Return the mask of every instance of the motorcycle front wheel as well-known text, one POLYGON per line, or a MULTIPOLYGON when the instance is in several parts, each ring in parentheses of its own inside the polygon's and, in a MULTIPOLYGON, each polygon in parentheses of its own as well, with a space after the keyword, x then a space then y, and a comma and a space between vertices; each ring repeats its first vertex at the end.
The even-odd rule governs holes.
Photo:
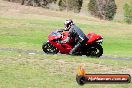
POLYGON ((51 42, 45 42, 47 43, 43 43, 42 48, 45 53, 50 54, 56 54, 60 51, 58 49, 51 44, 49 43, 51 42))

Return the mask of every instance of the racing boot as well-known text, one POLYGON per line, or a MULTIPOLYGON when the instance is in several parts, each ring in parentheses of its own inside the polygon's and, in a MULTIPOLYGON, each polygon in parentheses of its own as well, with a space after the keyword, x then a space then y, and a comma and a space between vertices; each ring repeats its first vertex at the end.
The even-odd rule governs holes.
POLYGON ((76 53, 76 49, 77 51, 78 47, 82 46, 81 45, 79 42, 78 44, 74 46, 74 47, 70 52, 69 54, 71 55, 75 55, 76 53))

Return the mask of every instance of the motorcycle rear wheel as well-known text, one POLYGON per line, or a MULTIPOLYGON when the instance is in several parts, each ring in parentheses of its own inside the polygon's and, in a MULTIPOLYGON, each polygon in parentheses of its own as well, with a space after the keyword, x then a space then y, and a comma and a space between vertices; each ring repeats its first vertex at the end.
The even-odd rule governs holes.
POLYGON ((42 48, 45 53, 50 54, 56 54, 60 51, 58 49, 51 44, 49 43, 51 42, 45 42, 47 43, 43 43, 42 48))
POLYGON ((86 56, 94 57, 98 58, 98 57, 102 56, 103 52, 103 50, 102 46, 98 44, 93 44, 95 45, 90 46, 90 48, 89 48, 87 53, 86 56))

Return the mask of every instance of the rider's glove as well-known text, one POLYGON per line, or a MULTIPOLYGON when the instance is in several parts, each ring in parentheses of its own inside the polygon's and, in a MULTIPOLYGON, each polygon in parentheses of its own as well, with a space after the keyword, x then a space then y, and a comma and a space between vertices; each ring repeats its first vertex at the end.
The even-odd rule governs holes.
POLYGON ((67 37, 65 40, 61 41, 61 45, 62 44, 69 42, 70 38, 71 37, 67 37))
POLYGON ((59 43, 63 44, 67 42, 66 41, 62 41, 59 43))

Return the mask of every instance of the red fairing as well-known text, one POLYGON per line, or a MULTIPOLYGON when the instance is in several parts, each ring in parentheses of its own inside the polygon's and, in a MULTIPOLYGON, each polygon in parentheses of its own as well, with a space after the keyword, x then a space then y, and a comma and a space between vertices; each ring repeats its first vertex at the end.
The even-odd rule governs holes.
POLYGON ((68 44, 69 43, 62 44, 51 42, 49 43, 53 44, 57 49, 59 49, 61 54, 68 54, 72 48, 73 47, 68 44))
POLYGON ((87 44, 90 44, 98 40, 104 38, 102 36, 94 33, 89 33, 87 36, 89 40, 88 39, 87 44))
POLYGON ((68 43, 61 44, 57 42, 53 42, 52 40, 54 40, 54 39, 59 39, 60 38, 62 41, 65 40, 68 37, 68 32, 62 32, 62 35, 58 35, 58 36, 52 36, 50 35, 48 37, 49 42, 56 47, 56 48, 59 49, 60 53, 62 53, 62 54, 68 54, 73 47, 68 43), (63 35, 63 36, 62 36, 63 35))

